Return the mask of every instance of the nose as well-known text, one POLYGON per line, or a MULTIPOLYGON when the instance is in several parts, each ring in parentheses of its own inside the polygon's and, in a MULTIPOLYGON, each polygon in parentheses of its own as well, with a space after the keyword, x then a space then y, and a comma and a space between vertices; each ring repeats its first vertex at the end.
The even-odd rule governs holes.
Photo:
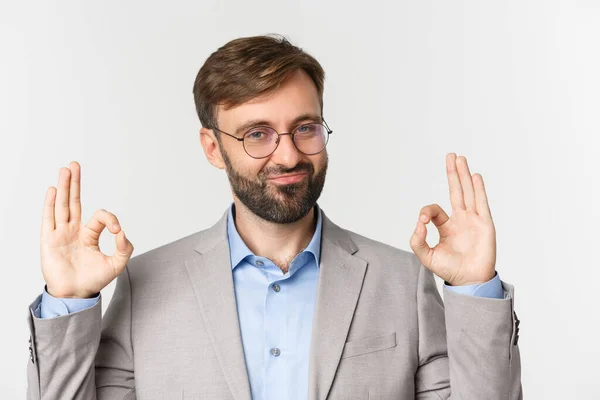
POLYGON ((293 142, 292 138, 290 134, 279 135, 279 143, 275 151, 271 156, 271 159, 274 163, 285 166, 287 168, 292 168, 300 162, 302 155, 295 146, 293 142))

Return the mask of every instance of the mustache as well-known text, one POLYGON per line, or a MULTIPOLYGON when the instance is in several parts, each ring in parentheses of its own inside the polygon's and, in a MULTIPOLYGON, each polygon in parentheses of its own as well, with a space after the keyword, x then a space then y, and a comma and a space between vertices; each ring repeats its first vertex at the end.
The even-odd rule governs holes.
POLYGON ((291 168, 291 169, 279 166, 266 168, 260 172, 261 179, 266 179, 275 177, 286 174, 292 174, 304 172, 311 176, 313 175, 314 169, 313 165, 309 163, 300 163, 291 168))

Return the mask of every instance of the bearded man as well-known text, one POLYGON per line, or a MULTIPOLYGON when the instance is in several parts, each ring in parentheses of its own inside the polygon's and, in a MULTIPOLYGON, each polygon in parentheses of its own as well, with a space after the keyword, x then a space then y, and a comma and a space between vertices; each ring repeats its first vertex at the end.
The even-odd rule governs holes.
POLYGON ((481 174, 471 174, 466 159, 450 152, 445 158, 452 212, 451 217, 436 203, 419 209, 415 230, 409 241, 413 252, 398 249, 344 229, 331 221, 317 203, 324 185, 328 163, 327 146, 332 131, 323 115, 324 70, 317 60, 285 39, 273 35, 234 39, 209 56, 197 75, 192 91, 201 125, 200 142, 210 164, 226 171, 234 199, 213 226, 131 258, 133 247, 115 215, 100 208, 86 225, 81 224, 81 167, 76 161, 59 170, 58 185, 47 190, 41 229, 41 264, 46 286, 42 294, 29 306, 30 358, 27 369, 29 399, 97 399, 101 400, 204 399, 266 400, 271 399, 522 399, 517 317, 513 310, 513 287, 501 281, 495 269, 496 253, 495 231, 481 174), (109 257, 98 250, 99 237, 105 227, 115 235, 116 253, 109 257), (101 310, 101 290, 116 278, 116 290, 103 318, 101 310), (426 225, 431 221, 439 231, 440 243, 431 249, 426 241, 426 225), (444 280, 444 303, 438 291, 433 273, 444 280))

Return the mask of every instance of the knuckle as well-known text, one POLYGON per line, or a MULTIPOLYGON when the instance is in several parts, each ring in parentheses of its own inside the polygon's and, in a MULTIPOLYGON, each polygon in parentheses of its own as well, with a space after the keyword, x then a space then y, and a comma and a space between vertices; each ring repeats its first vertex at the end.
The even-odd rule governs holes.
POLYGON ((105 221, 110 218, 110 214, 107 210, 103 209, 99 209, 94 213, 95 218, 101 221, 105 221))

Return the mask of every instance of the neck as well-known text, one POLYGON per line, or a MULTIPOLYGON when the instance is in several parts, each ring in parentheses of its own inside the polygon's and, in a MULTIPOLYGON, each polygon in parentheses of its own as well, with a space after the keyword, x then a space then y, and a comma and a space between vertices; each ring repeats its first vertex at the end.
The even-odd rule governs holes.
POLYGON ((314 234, 316 227, 315 208, 313 207, 308 214, 296 222, 285 224, 279 224, 267 221, 255 215, 238 199, 234 197, 235 211, 235 223, 237 231, 248 248, 256 255, 268 258, 281 268, 285 274, 292 259, 308 245, 314 234))

